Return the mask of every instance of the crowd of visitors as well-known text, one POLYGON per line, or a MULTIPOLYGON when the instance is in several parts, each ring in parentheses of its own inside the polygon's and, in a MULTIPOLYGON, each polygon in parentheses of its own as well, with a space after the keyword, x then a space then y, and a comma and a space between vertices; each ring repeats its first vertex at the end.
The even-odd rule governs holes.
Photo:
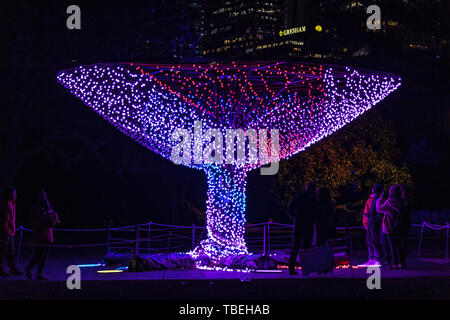
POLYGON ((390 187, 388 193, 383 191, 383 185, 375 185, 372 190, 372 193, 366 203, 363 215, 367 216, 367 225, 365 226, 367 233, 366 241, 369 254, 369 260, 362 266, 381 266, 380 258, 384 254, 387 265, 392 269, 407 269, 407 239, 411 224, 411 211, 408 197, 406 187, 399 185, 394 185, 390 187))
MULTIPOLYGON (((411 212, 405 186, 395 185, 390 187, 387 194, 384 190, 384 185, 376 184, 372 187, 372 192, 365 204, 363 215, 363 224, 366 231, 366 242, 368 250, 369 260, 360 266, 382 266, 381 257, 385 257, 385 264, 391 269, 407 269, 407 238, 411 224, 410 219, 411 212)), ((289 262, 289 273, 296 275, 295 265, 300 248, 304 250, 311 248, 315 230, 317 246, 326 246, 330 237, 331 223, 333 215, 333 201, 328 187, 318 187, 313 181, 306 185, 305 191, 292 199, 288 207, 287 213, 294 222, 294 228, 292 244, 292 250, 289 262)))
MULTIPOLYGON (((382 266, 381 258, 385 256, 385 264, 392 269, 407 269, 407 239, 410 227, 410 217, 411 211, 406 188, 400 185, 392 185, 386 194, 383 184, 375 184, 370 195, 365 204, 363 214, 363 224, 366 231, 366 240, 369 260, 360 266, 382 266)), ((329 240, 333 217, 334 205, 329 188, 325 186, 318 187, 313 181, 307 184, 304 192, 294 197, 290 203, 287 212, 294 222, 292 249, 289 261, 289 274, 296 274, 295 266, 300 248, 304 250, 311 248, 314 236, 318 247, 326 246, 329 240)), ((53 228, 59 221, 58 214, 54 211, 45 191, 41 190, 33 212, 33 252, 30 260, 25 269, 28 278, 32 279, 32 270, 37 264, 36 280, 47 280, 43 274, 48 248, 53 242, 53 228)), ((1 204, 0 221, 0 277, 17 276, 24 273, 17 269, 14 257, 14 237, 16 230, 16 188, 9 187, 1 204), (9 273, 5 267, 5 262, 9 269, 9 273)))
MULTIPOLYGON (((44 190, 41 190, 36 204, 32 212, 33 216, 33 251, 32 256, 25 270, 28 279, 32 280, 32 268, 37 265, 37 273, 34 279, 41 280, 48 280, 43 274, 46 257, 49 245, 53 244, 53 227, 59 220, 58 215, 53 209, 44 190)), ((13 187, 9 187, 5 195, 0 212, 0 277, 18 276, 24 273, 19 271, 14 258, 15 254, 14 236, 16 231, 16 189, 13 187), (9 272, 6 271, 4 261, 8 264, 9 272)))

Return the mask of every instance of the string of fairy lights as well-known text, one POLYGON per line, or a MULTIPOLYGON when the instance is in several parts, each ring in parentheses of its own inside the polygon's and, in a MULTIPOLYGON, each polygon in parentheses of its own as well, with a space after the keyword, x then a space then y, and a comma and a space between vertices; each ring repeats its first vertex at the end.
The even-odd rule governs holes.
MULTIPOLYGON (((286 159, 336 131, 369 109, 399 87, 401 83, 400 78, 391 74, 360 71, 346 67, 286 62, 232 63, 226 64, 215 63, 199 64, 168 64, 104 63, 78 67, 60 72, 57 77, 59 82, 91 108, 121 131, 149 149, 170 160, 172 149, 178 144, 171 137, 175 129, 184 129, 194 133, 194 123, 202 120, 201 134, 208 129, 218 129, 225 137, 227 129, 241 129, 245 131, 265 129, 279 129, 279 159, 286 159)), ((226 163, 186 163, 187 166, 204 170, 208 180, 207 221, 208 238, 190 253, 194 258, 209 257, 209 265, 199 263, 198 267, 218 266, 222 260, 231 255, 248 254, 245 239, 245 202, 246 172, 271 162, 271 157, 262 157, 262 153, 271 154, 269 137, 268 144, 259 149, 257 161, 226 163)), ((206 144, 212 141, 196 140, 191 152, 202 155, 206 144)), ((236 153, 249 151, 249 142, 236 146, 236 153)), ((214 152, 225 152, 221 158, 225 158, 226 142, 224 138, 224 148, 214 152)), ((262 139, 258 139, 260 148, 262 139)))
POLYGON ((225 166, 221 167, 212 165, 206 170, 208 184, 207 199, 207 224, 208 238, 202 242, 198 247, 190 253, 195 258, 205 254, 214 262, 220 261, 228 256, 237 255, 248 254, 244 237, 246 217, 245 219, 246 199, 246 171, 232 166, 225 166))

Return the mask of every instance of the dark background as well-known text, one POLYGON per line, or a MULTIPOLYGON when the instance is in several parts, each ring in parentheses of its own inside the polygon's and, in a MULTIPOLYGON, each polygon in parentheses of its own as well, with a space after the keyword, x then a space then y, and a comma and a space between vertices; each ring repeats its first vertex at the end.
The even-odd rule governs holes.
MULTIPOLYGON (((192 16, 184 1, 49 1, 38 3, 31 1, 8 2, 2 6, 2 75, 0 131, 0 170, 1 188, 13 184, 18 188, 18 224, 28 225, 29 212, 39 190, 45 188, 65 227, 87 227, 141 223, 149 221, 178 224, 203 223, 206 197, 206 180, 202 172, 177 166, 133 142, 87 108, 56 81, 57 71, 74 66, 98 62, 130 61, 201 61, 215 57, 202 58, 194 48, 203 45, 192 25, 192 16), (80 30, 67 30, 66 25, 66 8, 72 4, 80 5, 82 14, 80 30)), ((439 45, 424 51, 406 50, 399 39, 382 32, 374 33, 362 32, 367 16, 364 9, 347 17, 338 10, 345 1, 318 1, 308 7, 308 19, 328 23, 336 28, 338 36, 332 40, 322 38, 314 45, 325 48, 347 46, 354 52, 365 45, 371 50, 368 55, 357 57, 349 54, 338 59, 320 59, 320 63, 333 63, 386 71, 399 75, 403 78, 401 88, 377 107, 382 114, 394 122, 400 148, 413 177, 420 209, 447 209, 449 190, 450 97, 449 92, 449 7, 444 2, 434 1, 438 5, 428 6, 422 1, 411 1, 415 6, 405 8, 396 6, 400 1, 383 2, 383 14, 394 16, 412 32, 420 32, 437 39, 439 45)), ((273 178, 253 172, 249 175, 247 205, 249 222, 259 222, 272 218, 278 221, 287 221, 280 207, 279 198, 272 193, 273 178)), ((291 59, 281 53, 276 57, 272 53, 270 59, 291 59)), ((264 59, 268 58, 262 54, 241 59, 264 59)), ((318 61, 306 56, 304 60, 318 61)), ((218 60, 228 59, 226 55, 218 60)))

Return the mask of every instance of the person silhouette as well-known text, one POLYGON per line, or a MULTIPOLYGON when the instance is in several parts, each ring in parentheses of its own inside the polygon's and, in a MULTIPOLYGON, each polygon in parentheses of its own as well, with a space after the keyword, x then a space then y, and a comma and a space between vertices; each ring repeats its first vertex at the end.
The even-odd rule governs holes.
POLYGON ((33 239, 36 246, 33 251, 32 257, 26 268, 26 275, 31 281, 32 277, 31 269, 37 264, 38 266, 38 271, 36 277, 37 280, 47 280, 47 278, 42 274, 44 269, 45 262, 49 245, 53 243, 54 240, 53 235, 53 227, 59 220, 58 214, 53 209, 49 201, 45 190, 41 190, 38 201, 34 209, 33 234, 33 239))
POLYGON ((12 275, 17 276, 23 274, 17 268, 14 258, 14 237, 16 230, 16 189, 13 187, 8 187, 6 191, 5 198, 0 209, 0 257, 0 276, 5 277, 12 275), (9 267, 9 273, 5 271, 4 266, 4 259, 9 267))
POLYGON ((295 266, 298 254, 300 249, 307 249, 311 247, 314 231, 315 216, 318 209, 317 201, 315 196, 317 185, 313 182, 309 182, 306 186, 304 192, 294 197, 291 201, 288 207, 287 214, 294 222, 294 227, 292 243, 292 251, 289 260, 289 275, 296 275, 295 266))
POLYGON ((316 237, 318 246, 322 246, 326 245, 330 236, 330 232, 331 220, 333 213, 333 202, 329 188, 325 186, 322 186, 317 189, 317 194, 318 210, 315 223, 317 236, 316 237))
POLYGON ((388 266, 392 269, 397 269, 402 268, 400 261, 400 252, 399 225, 401 214, 401 212, 405 210, 405 205, 403 200, 401 197, 401 190, 398 185, 390 186, 388 198, 382 194, 380 198, 376 202, 376 211, 384 214, 382 222, 382 227, 387 255, 388 266))
POLYGON ((367 215, 367 226, 366 241, 368 252, 369 257, 367 262, 361 266, 381 266, 380 259, 382 252, 383 254, 384 241, 384 237, 382 231, 382 225, 383 213, 378 212, 376 209, 376 203, 381 196, 384 188, 383 184, 375 184, 372 189, 372 193, 369 198, 366 202, 364 211, 367 215))

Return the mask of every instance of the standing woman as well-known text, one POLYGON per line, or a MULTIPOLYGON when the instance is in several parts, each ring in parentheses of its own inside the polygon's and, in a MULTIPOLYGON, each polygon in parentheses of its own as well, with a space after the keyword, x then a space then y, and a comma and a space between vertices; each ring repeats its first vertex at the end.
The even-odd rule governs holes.
POLYGON ((321 186, 317 191, 318 211, 316 219, 317 245, 322 246, 326 245, 330 235, 331 220, 333 215, 333 203, 330 192, 329 188, 325 186, 321 186))
POLYGON ((400 245, 399 232, 400 216, 401 212, 405 210, 403 199, 401 197, 401 190, 398 185, 390 186, 388 199, 385 198, 384 194, 376 201, 376 211, 384 214, 382 221, 382 231, 385 237, 386 252, 388 256, 387 259, 391 269, 397 269, 401 268, 400 255, 400 245))
POLYGON ((16 276, 22 274, 17 268, 14 259, 14 237, 16 230, 16 189, 12 187, 9 187, 6 192, 5 197, 2 201, 0 209, 0 277, 7 277, 11 275, 16 276), (4 270, 4 260, 6 260, 9 268, 9 273, 4 270))
POLYGON ((26 269, 26 275, 31 281, 32 277, 31 269, 37 264, 38 266, 38 271, 36 276, 36 280, 46 280, 48 279, 42 275, 49 244, 53 244, 53 227, 59 221, 58 214, 53 209, 44 190, 41 190, 38 201, 34 209, 33 226, 33 241, 37 246, 34 248, 32 257, 26 269))

